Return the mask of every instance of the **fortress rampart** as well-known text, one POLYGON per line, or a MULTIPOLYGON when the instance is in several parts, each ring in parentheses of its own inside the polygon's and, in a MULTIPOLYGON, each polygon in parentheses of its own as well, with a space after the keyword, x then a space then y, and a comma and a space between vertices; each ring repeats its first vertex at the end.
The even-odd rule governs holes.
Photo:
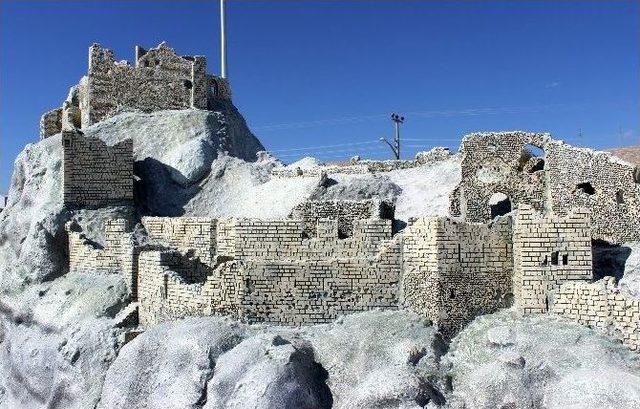
MULTIPOLYGON (((445 337, 452 337, 476 316, 515 304, 526 313, 546 312, 563 284, 570 282, 586 282, 591 273, 590 233, 587 212, 579 211, 566 216, 540 215, 530 206, 523 205, 514 217, 501 217, 488 224, 470 223, 445 217, 426 217, 412 220, 402 233, 393 234, 392 221, 374 216, 353 220, 350 236, 340 236, 338 215, 317 220, 313 235, 306 234, 310 221, 301 219, 277 220, 145 217, 142 221, 151 242, 142 247, 131 243, 128 227, 118 222, 106 225, 106 244, 101 249, 85 241, 79 233, 70 230, 71 268, 75 270, 123 271, 131 277, 134 298, 139 302, 139 322, 145 326, 193 315, 226 314, 245 321, 292 325, 330 322, 340 315, 375 308, 392 309, 409 307, 433 321, 445 337)), ((366 205, 349 203, 352 208, 366 205)))
MULTIPOLYGON (((306 239, 303 234, 305 223, 301 220, 280 220, 268 221, 245 219, 211 220, 206 224, 220 226, 215 237, 202 247, 216 250, 214 265, 207 265, 192 252, 193 259, 186 258, 178 251, 144 253, 140 258, 138 295, 141 306, 140 321, 147 325, 191 314, 194 308, 199 311, 198 315, 222 312, 250 322, 267 322, 293 325, 331 321, 341 314, 375 308, 397 308, 397 287, 400 276, 400 243, 391 237, 391 220, 360 220, 354 223, 353 236, 343 239, 338 238, 337 222, 333 220, 319 220, 317 237, 306 239)), ((189 237, 195 237, 201 234, 191 221, 185 220, 183 226, 188 226, 189 237)), ((144 225, 152 226, 165 222, 159 218, 144 219, 144 225)))

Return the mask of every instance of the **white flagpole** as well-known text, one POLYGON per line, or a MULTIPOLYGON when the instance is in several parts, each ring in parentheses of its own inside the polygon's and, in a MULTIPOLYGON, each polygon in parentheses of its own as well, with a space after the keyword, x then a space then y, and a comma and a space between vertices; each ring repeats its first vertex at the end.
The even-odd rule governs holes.
POLYGON ((221 44, 221 77, 226 79, 227 77, 226 47, 225 24, 225 0, 220 0, 220 28, 221 32, 220 36, 221 44))

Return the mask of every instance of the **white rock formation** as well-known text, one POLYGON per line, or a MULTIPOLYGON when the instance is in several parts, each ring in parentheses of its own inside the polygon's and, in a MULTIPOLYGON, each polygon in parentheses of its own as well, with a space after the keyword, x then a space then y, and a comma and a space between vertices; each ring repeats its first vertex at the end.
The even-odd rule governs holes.
MULTIPOLYGON (((376 196, 396 200, 396 217, 404 222, 411 216, 447 214, 449 192, 461 179, 458 157, 426 166, 374 175, 330 175, 330 180, 319 178, 272 178, 269 171, 279 163, 269 155, 255 155, 262 148, 233 106, 220 113, 193 110, 122 114, 84 130, 86 134, 113 143, 131 136, 134 140, 137 204, 80 211, 63 208, 61 193, 61 136, 54 136, 26 147, 16 160, 7 209, 0 214, 0 408, 57 408, 276 407, 361 408, 476 407, 640 407, 639 357, 591 330, 552 316, 521 318, 509 311, 478 318, 454 340, 449 349, 423 319, 407 311, 362 313, 339 319, 336 323, 299 329, 244 325, 220 318, 190 319, 153 328, 123 347, 117 314, 130 302, 129 288, 119 275, 67 273, 64 222, 75 219, 89 237, 101 243, 100 227, 105 218, 124 217, 136 222, 143 215, 199 215, 271 218, 286 217, 295 205, 308 198, 358 199, 376 196)), ((621 286, 639 295, 637 246, 632 244, 621 286)), ((316 167, 317 161, 306 158, 295 166, 316 167)))

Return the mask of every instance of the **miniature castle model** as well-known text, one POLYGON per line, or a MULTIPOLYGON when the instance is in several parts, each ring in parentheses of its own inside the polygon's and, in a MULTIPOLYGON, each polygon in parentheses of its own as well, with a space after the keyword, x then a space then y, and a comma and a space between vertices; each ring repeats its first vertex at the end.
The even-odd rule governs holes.
POLYGON ((583 207, 591 211, 593 238, 615 243, 640 240, 640 173, 637 168, 605 152, 594 152, 588 149, 577 148, 551 138, 549 134, 517 132, 505 133, 481 133, 468 135, 463 139, 460 150, 462 157, 462 181, 452 194, 450 213, 455 216, 461 216, 471 222, 485 222, 492 219, 494 207, 489 203, 493 195, 502 195, 507 206, 515 208, 521 203, 528 203, 538 210, 547 210, 563 216, 578 207, 583 207), (540 151, 539 155, 532 154, 536 150, 540 151))
MULTIPOLYGON (((373 199, 362 201, 310 201, 299 204, 285 220, 196 217, 142 217, 141 226, 146 232, 147 242, 139 244, 128 221, 113 219, 104 225, 104 247, 87 239, 72 222, 68 224, 70 271, 118 272, 127 276, 137 308, 139 322, 143 327, 188 316, 224 314, 246 321, 293 325, 330 322, 340 315, 375 308, 392 309, 409 308, 431 320, 445 337, 451 338, 477 316, 515 305, 523 314, 555 313, 597 328, 617 338, 632 349, 640 349, 640 301, 620 294, 611 278, 593 283, 592 240, 605 240, 614 243, 640 239, 640 187, 637 168, 606 153, 571 147, 544 134, 516 132, 468 134, 461 144, 462 180, 450 197, 450 217, 420 217, 411 219, 403 230, 395 231, 393 203, 373 199), (535 155, 535 147, 544 150, 544 155, 535 155)), ((149 52, 136 48, 136 67, 114 62, 112 52, 94 44, 90 49, 89 73, 72 92, 62 108, 42 116, 42 138, 62 131, 64 159, 63 197, 66 205, 92 207, 133 200, 133 145, 130 140, 114 146, 83 136, 79 129, 108 118, 123 110, 210 109, 221 99, 229 99, 230 93, 225 79, 205 74, 205 57, 179 57, 163 43, 149 52)), ((355 161, 348 165, 308 170, 275 169, 272 177, 301 177, 324 173, 352 173, 381 172, 419 166, 449 159, 449 151, 437 148, 410 161, 355 161)))
POLYGON ((89 71, 76 86, 72 87, 62 107, 45 113, 40 120, 40 139, 62 133, 64 174, 63 195, 65 205, 93 208, 111 204, 133 202, 133 140, 125 140, 111 147, 97 138, 83 137, 81 129, 125 111, 136 111, 149 112, 172 109, 214 109, 218 103, 230 100, 231 93, 226 79, 206 73, 206 58, 202 56, 179 56, 165 42, 147 51, 137 45, 135 55, 135 68, 125 61, 116 62, 112 51, 94 43, 89 49, 89 71))
POLYGON ((40 139, 59 133, 63 130, 86 127, 127 110, 138 110, 144 112, 173 109, 213 109, 217 100, 231 99, 231 94, 226 79, 206 73, 206 58, 202 56, 179 56, 164 42, 154 48, 146 50, 136 45, 135 50, 135 66, 133 67, 126 61, 116 62, 112 51, 94 43, 89 49, 89 66, 87 75, 82 78, 77 86, 72 87, 62 107, 48 112, 43 115, 40 122, 40 139))

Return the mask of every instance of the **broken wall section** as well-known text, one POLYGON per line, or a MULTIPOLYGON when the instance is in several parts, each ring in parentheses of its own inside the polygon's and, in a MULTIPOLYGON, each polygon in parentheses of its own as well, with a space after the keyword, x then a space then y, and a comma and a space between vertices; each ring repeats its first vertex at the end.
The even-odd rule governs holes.
POLYGON ((98 272, 107 273, 120 272, 132 276, 137 269, 133 240, 131 232, 131 227, 128 221, 124 219, 105 220, 103 228, 105 239, 104 246, 87 239, 85 235, 76 230, 74 222, 68 222, 66 226, 69 242, 69 270, 73 272, 98 272))
POLYGON ((341 200, 317 201, 306 201, 299 204, 294 208, 289 216, 292 219, 304 220, 304 234, 310 237, 316 237, 318 233, 316 228, 320 219, 330 219, 337 220, 339 237, 344 238, 351 236, 353 233, 353 225, 356 220, 371 219, 382 219, 393 220, 395 207, 391 202, 383 201, 375 199, 361 201, 341 200))
POLYGON ((89 138, 73 131, 64 131, 62 136, 63 150, 63 200, 66 205, 72 205, 88 208, 133 201, 133 141, 129 139, 111 146, 97 138, 89 138))
POLYGON ((217 265, 212 271, 204 273, 197 279, 187 277, 190 261, 177 251, 149 255, 145 253, 140 257, 139 290, 141 306, 141 323, 147 325, 188 315, 228 314, 246 321, 294 325, 329 322, 343 314, 377 308, 397 308, 401 260, 401 239, 391 237, 391 222, 387 220, 363 220, 355 222, 353 236, 345 239, 338 238, 337 220, 321 220, 318 238, 305 239, 302 233, 304 225, 300 220, 269 221, 245 219, 230 219, 217 221, 217 265))
POLYGON ((576 209, 569 215, 561 217, 550 214, 544 216, 528 205, 520 204, 516 216, 513 238, 515 268, 513 278, 513 285, 515 301, 521 311, 526 314, 547 312, 554 292, 566 281, 589 280, 593 278, 591 236, 589 211, 585 209, 576 209))
POLYGON ((543 148, 550 138, 549 134, 514 131, 513 132, 473 133, 464 137, 460 149, 462 160, 461 164, 462 180, 451 195, 450 213, 454 216, 463 216, 468 222, 486 222, 493 219, 491 198, 496 194, 503 194, 508 198, 510 210, 522 203, 528 203, 538 210, 544 209, 546 197, 546 181, 542 169, 545 165, 544 158, 537 156, 531 152, 543 148))
POLYGON ((212 304, 218 300, 212 296, 206 296, 202 289, 212 284, 206 284, 207 277, 211 275, 212 269, 197 259, 190 258, 179 252, 170 250, 158 251, 143 251, 139 256, 138 281, 139 321, 142 326, 154 325, 161 322, 175 320, 189 316, 204 316, 212 314, 212 304))
POLYGON ((640 240, 640 182, 637 178, 636 167, 615 157, 606 152, 595 152, 589 149, 572 147, 560 141, 550 141, 547 146, 547 175, 550 203, 550 207, 557 215, 567 215, 577 208, 582 207, 590 210, 592 227, 592 238, 618 244, 625 242, 640 240))
POLYGON ((60 133, 62 129, 62 108, 59 108, 49 111, 42 115, 40 120, 39 135, 41 140, 53 135, 60 133))
POLYGON ((202 263, 211 266, 213 265, 216 252, 217 220, 209 217, 143 217, 142 222, 151 241, 169 248, 176 249, 183 253, 191 253, 193 257, 199 258, 202 263))
POLYGON ((126 61, 116 62, 112 51, 94 43, 89 50, 89 68, 85 83, 80 94, 81 121, 83 128, 127 110, 137 110, 148 112, 170 109, 207 108, 208 103, 207 98, 209 80, 206 74, 206 58, 202 56, 188 57, 178 56, 173 49, 162 43, 157 47, 147 51, 138 49, 135 67, 131 67, 126 61))
POLYGON ((445 337, 452 337, 476 316, 493 312, 500 308, 508 306, 512 301, 512 288, 513 260, 510 218, 501 218, 491 224, 475 224, 462 222, 448 218, 420 218, 404 231, 405 244, 403 255, 403 280, 402 287, 404 304, 434 321, 445 337))
POLYGON ((640 350, 640 300, 629 298, 620 293, 613 277, 607 277, 595 283, 579 282, 572 282, 564 283, 558 291, 552 308, 553 312, 590 327, 621 340, 623 344, 636 351, 640 350))

